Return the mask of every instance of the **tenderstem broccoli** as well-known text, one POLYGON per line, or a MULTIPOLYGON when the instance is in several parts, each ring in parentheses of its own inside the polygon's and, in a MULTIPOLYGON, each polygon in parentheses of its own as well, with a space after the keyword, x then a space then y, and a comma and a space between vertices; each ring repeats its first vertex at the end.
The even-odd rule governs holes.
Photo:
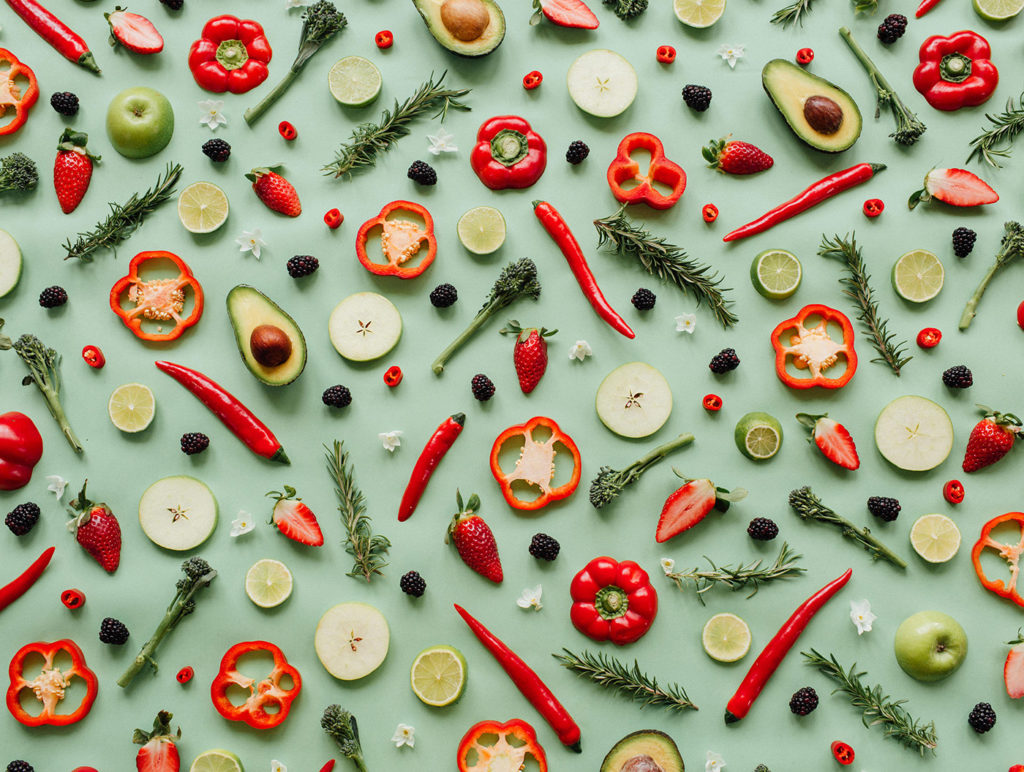
POLYGON ((627 486, 637 481, 646 470, 670 453, 693 442, 695 437, 689 433, 683 433, 673 440, 655 448, 647 454, 622 470, 614 470, 607 466, 602 466, 597 477, 591 482, 589 493, 590 504, 599 509, 615 500, 627 486))
POLYGON ((27 191, 35 187, 38 181, 38 170, 34 161, 23 153, 17 152, 0 159, 0 192, 13 190, 22 192, 27 191))
POLYGON ((321 726, 335 741, 341 753, 352 761, 359 772, 367 772, 359 737, 357 721, 353 715, 336 704, 332 704, 325 709, 321 719, 321 726))
POLYGON ((10 346, 5 339, 0 341, 0 349, 12 347, 24 362, 30 373, 23 381, 24 384, 34 383, 43 395, 50 413, 57 422, 70 445, 76 453, 81 453, 83 449, 71 427, 67 419, 60 399, 61 379, 59 370, 61 357, 55 350, 47 347, 35 336, 24 334, 10 346))

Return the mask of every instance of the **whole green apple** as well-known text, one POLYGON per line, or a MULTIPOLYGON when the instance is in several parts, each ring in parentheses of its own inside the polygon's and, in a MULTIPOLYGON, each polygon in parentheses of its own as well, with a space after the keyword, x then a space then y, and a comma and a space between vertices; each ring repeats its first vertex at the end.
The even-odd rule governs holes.
POLYGON ((162 93, 147 87, 135 87, 124 90, 114 97, 108 108, 106 126, 109 139, 114 148, 122 155, 131 158, 145 158, 160 152, 170 141, 174 127, 174 114, 170 102, 162 93))
POLYGON ((894 644, 895 655, 900 666, 911 677, 923 681, 937 681, 949 676, 961 665, 967 654, 968 644, 966 633, 958 622, 947 614, 937 611, 921 611, 905 619, 897 629, 894 644))

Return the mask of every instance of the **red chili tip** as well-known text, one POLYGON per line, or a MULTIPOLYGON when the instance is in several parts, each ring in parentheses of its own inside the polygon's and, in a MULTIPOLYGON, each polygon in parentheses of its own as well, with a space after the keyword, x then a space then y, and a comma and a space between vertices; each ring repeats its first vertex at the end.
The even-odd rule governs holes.
POLYGON ((382 30, 375 35, 375 43, 379 49, 388 49, 393 45, 394 41, 393 33, 389 30, 382 30))
POLYGON ((846 743, 841 741, 834 741, 831 745, 831 751, 836 761, 842 765, 848 765, 852 764, 855 758, 855 753, 852 747, 846 743))
POLYGON ((950 480, 943 486, 943 496, 949 503, 954 504, 962 503, 965 497, 965 489, 961 482, 957 480, 950 480))
POLYGON ((523 77, 523 87, 527 90, 533 90, 540 86, 543 80, 543 76, 541 72, 534 70, 523 77))
POLYGON ((319 772, 331 772, 334 768, 336 761, 337 760, 331 759, 321 768, 319 772))
POLYGON ((806 65, 812 62, 815 55, 813 49, 809 48, 801 48, 796 55, 796 61, 802 65, 806 65))
POLYGON ((60 599, 63 605, 70 610, 76 610, 80 608, 84 605, 86 599, 84 593, 77 589, 72 588, 66 590, 61 593, 60 599))
POLYGON ((184 684, 190 681, 194 675, 194 670, 191 666, 187 666, 179 670, 176 676, 176 679, 179 683, 184 684))
POLYGON ((938 345, 942 337, 941 331, 936 328, 924 328, 917 334, 916 342, 919 347, 926 349, 932 348, 938 345))
POLYGON ((98 369, 102 368, 105 364, 105 358, 98 346, 88 345, 82 349, 82 357, 87 364, 92 367, 98 369))
POLYGON ((383 379, 385 384, 389 387, 394 388, 402 381, 404 374, 399 366, 390 366, 384 374, 383 379))
POLYGON ((325 223, 331 230, 336 229, 344 222, 344 216, 339 209, 335 208, 325 213, 324 218, 325 223))
POLYGON ((863 207, 863 211, 866 216, 870 218, 878 217, 884 210, 885 206, 884 202, 879 199, 869 199, 864 202, 863 207))
POLYGON ((658 46, 657 53, 657 61, 660 63, 672 63, 675 61, 677 54, 676 49, 672 46, 666 45, 658 46))
POLYGON ((720 410, 723 404, 722 400, 718 395, 712 394, 708 394, 703 397, 702 404, 705 410, 712 412, 716 412, 720 410))
POLYGON ((278 130, 282 137, 287 141, 293 141, 297 136, 297 132, 294 126, 289 121, 283 121, 279 123, 278 130))
POLYGON ((715 221, 719 214, 718 208, 713 204, 705 204, 701 211, 703 219, 705 223, 711 223, 715 221))

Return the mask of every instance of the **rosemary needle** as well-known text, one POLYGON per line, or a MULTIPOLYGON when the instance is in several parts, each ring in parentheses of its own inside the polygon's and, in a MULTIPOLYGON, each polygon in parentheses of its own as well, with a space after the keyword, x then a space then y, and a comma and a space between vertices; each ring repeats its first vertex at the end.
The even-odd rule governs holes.
POLYGON ((355 560, 352 570, 346 575, 364 578, 368 582, 386 566, 384 555, 392 544, 385 536, 372 534, 363 494, 355 485, 353 468, 348 462, 348 453, 343 451, 343 443, 335 440, 331 449, 324 445, 327 469, 334 483, 339 508, 346 532, 346 550, 355 560))
POLYGON ((802 556, 794 553, 787 543, 783 543, 778 555, 771 565, 763 567, 760 559, 734 567, 728 565, 718 566, 710 558, 704 557, 710 565, 710 570, 700 570, 696 567, 690 571, 670 572, 665 575, 681 589, 685 589, 686 580, 692 581, 696 590, 698 599, 704 604, 703 594, 718 584, 723 584, 735 592, 751 584, 753 589, 748 598, 757 593, 760 584, 801 574, 807 569, 797 566, 797 560, 802 556))
POLYGON ((560 664, 581 677, 601 686, 611 689, 642 704, 662 707, 674 712, 687 709, 698 710, 697 706, 689 699, 684 689, 674 682, 661 686, 656 679, 640 671, 638 663, 635 659, 631 667, 614 658, 604 654, 595 654, 585 650, 579 654, 563 648, 564 654, 552 654, 560 664))
POLYGON ((812 0, 794 0, 796 1, 775 12, 770 23, 779 24, 785 27, 797 22, 801 27, 803 23, 803 15, 811 10, 812 0))

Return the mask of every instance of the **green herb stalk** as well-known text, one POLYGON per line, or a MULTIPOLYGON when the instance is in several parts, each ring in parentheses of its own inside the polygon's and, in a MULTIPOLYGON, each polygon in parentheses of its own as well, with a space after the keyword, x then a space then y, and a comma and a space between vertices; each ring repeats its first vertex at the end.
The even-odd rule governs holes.
POLYGON ((589 491, 589 499, 592 506, 599 509, 615 500, 627 486, 637 481, 645 471, 669 454, 693 442, 695 436, 689 433, 683 433, 673 440, 657 447, 622 470, 615 470, 605 466, 600 467, 599 474, 591 483, 589 491))
POLYGON ((343 523, 347 534, 345 549, 356 561, 347 576, 362 577, 369 583, 374 575, 382 574, 381 569, 388 564, 383 559, 392 543, 385 537, 372 532, 363 494, 354 483, 354 467, 348 463, 348 453, 343 451, 343 443, 335 440, 331 449, 325 445, 326 466, 333 482, 343 523))
POLYGON ((361 746, 356 717, 336 704, 332 704, 325 709, 321 719, 321 726, 324 730, 336 743, 340 752, 347 758, 351 760, 359 772, 368 772, 361 746))
POLYGON ((988 286, 1001 268, 1024 254, 1024 228, 1018 222, 1010 221, 1004 224, 1005 231, 995 262, 987 272, 965 306, 959 322, 960 331, 966 331, 970 325, 977 312, 977 308, 988 286))
MULTIPOLYGON (((60 369, 61 356, 53 349, 47 347, 35 336, 23 334, 12 345, 7 338, 0 337, 0 351, 12 347, 29 370, 30 375, 23 380, 23 384, 34 383, 43 396, 49 411, 58 424, 67 441, 76 453, 82 453, 83 449, 67 419, 61 401, 61 380, 60 369)), ((0 329, 4 321, 0 318, 0 329)))
POLYGON ((965 162, 969 162, 976 157, 994 168, 1002 168, 997 158, 1009 158, 1011 153, 1011 144, 1020 133, 1024 131, 1024 94, 1022 94, 1015 105, 1011 96, 1007 101, 1005 112, 998 114, 986 114, 985 118, 993 125, 980 135, 970 142, 971 151, 965 162))
POLYGON ((681 590, 685 589, 687 580, 693 582, 699 601, 704 604, 703 594, 721 583, 735 592, 749 585, 753 588, 748 598, 756 594, 761 584, 780 579, 794 577, 807 570, 798 566, 796 561, 802 556, 793 552, 787 543, 783 543, 778 555, 771 565, 763 567, 760 559, 734 567, 728 565, 718 566, 710 558, 704 557, 710 565, 710 570, 700 570, 696 568, 689 571, 671 572, 666 574, 681 590))
POLYGON ((794 23, 803 24, 803 16, 811 10, 812 0, 794 0, 794 2, 776 11, 771 19, 771 23, 775 24, 779 24, 785 28, 794 23))
POLYGON ((698 710, 698 706, 690 700, 684 688, 675 683, 660 686, 657 679, 641 672, 636 659, 631 667, 613 657, 600 653, 595 654, 586 650, 579 654, 563 648, 564 654, 552 654, 560 664, 583 678, 642 704, 640 708, 649 705, 665 708, 670 711, 698 710))
POLYGON ((858 543, 871 554, 873 559, 883 559, 902 569, 906 569, 906 563, 873 535, 867 527, 859 528, 822 503, 820 498, 813 493, 809 486, 793 490, 789 495, 789 504, 802 519, 815 521, 836 526, 841 530, 843 536, 858 543))

